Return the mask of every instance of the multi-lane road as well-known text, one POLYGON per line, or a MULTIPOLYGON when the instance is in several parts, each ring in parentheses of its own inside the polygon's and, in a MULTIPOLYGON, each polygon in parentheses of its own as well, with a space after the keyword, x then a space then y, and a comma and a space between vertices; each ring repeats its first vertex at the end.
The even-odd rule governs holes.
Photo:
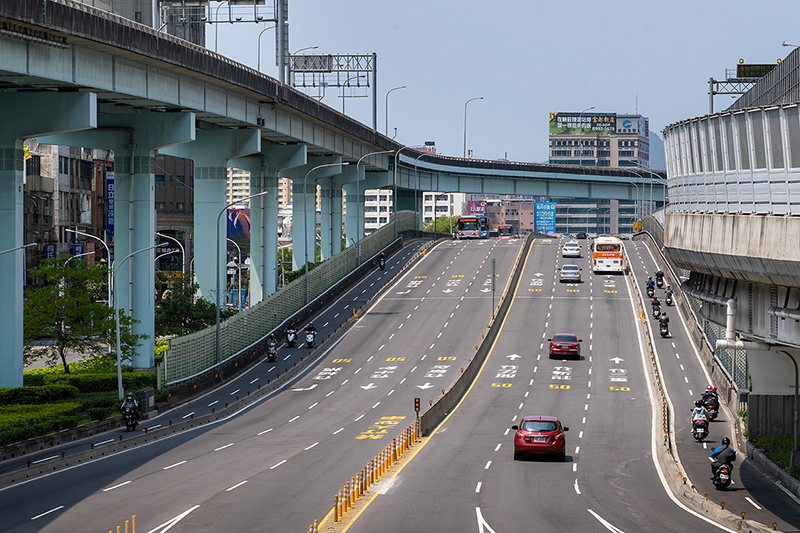
MULTIPOLYGON (((522 250, 522 240, 448 241, 439 244, 414 266, 394 278, 394 284, 325 355, 321 361, 283 391, 255 403, 226 420, 0 490, 0 531, 108 531, 135 513, 139 531, 307 531, 308 524, 327 515, 335 492, 414 419, 413 399, 419 396, 425 409, 456 378, 481 339, 492 310, 491 259, 495 259, 497 293, 508 285, 513 266, 522 250)), ((665 490, 654 458, 652 402, 630 285, 655 270, 653 259, 642 243, 627 244, 632 275, 593 275, 586 254, 580 259, 561 259, 559 241, 537 239, 522 262, 524 269, 502 328, 480 373, 465 398, 395 477, 383 478, 378 495, 360 508, 350 531, 456 531, 497 532, 519 530, 637 531, 716 530, 706 519, 678 506, 665 490), (513 425, 525 414, 556 414, 568 428, 566 462, 513 460, 513 425), (576 333, 583 341, 580 361, 549 360, 546 339, 559 332, 576 333), (583 266, 582 284, 559 284, 556 269, 566 262, 583 266)), ((700 491, 714 492, 708 480, 708 447, 694 442, 688 432, 689 406, 707 382, 676 312, 672 310, 673 337, 655 343, 676 419, 675 439, 682 463, 700 491)), ((798 505, 749 465, 736 464, 736 490, 724 495, 730 509, 767 524, 776 521, 785 532, 798 529, 798 505)), ((324 336, 406 263, 418 245, 411 245, 391 257, 387 271, 373 273, 314 320, 324 336)), ((205 410, 279 371, 261 363, 221 389, 161 417, 175 419, 205 410)), ((278 361, 290 364, 302 351, 281 348, 278 361)), ((721 438, 726 422, 713 422, 711 440, 721 438)))

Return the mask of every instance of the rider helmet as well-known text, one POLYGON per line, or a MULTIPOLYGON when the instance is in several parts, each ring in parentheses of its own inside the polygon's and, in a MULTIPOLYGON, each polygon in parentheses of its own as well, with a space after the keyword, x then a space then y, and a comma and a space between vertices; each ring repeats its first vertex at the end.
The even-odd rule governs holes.
POLYGON ((648 276, 648 280, 652 280, 652 276, 648 276))
POLYGON ((717 391, 717 387, 715 386, 711 386, 711 389, 710 387, 711 392, 715 392, 717 391))
POLYGON ((697 407, 701 407, 702 405, 702 401, 700 400, 696 400, 695 402, 695 406, 697 407))
POLYGON ((662 318, 667 318, 667 313, 665 312, 661 314, 662 318))
POLYGON ((127 396, 128 399, 132 400, 134 396, 132 392, 129 392, 127 396))
POLYGON ((710 385, 709 384, 706 388, 706 391, 710 391, 712 390, 712 386, 710 385))
POLYGON ((672 287, 671 286, 668 282, 666 285, 666 289, 667 287, 668 289, 672 287))
POLYGON ((721 444, 726 446, 730 445, 730 440, 728 437, 724 437, 721 441, 721 444))

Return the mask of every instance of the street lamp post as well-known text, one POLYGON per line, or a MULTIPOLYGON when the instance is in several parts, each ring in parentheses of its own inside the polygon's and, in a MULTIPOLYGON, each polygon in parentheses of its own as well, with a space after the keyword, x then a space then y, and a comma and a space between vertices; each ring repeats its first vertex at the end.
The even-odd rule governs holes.
MULTIPOLYGON (((309 232, 308 217, 308 206, 306 185, 307 179, 312 172, 318 169, 327 167, 348 165, 350 162, 338 163, 332 163, 315 166, 307 172, 303 181, 303 204, 305 228, 304 245, 305 267, 305 300, 306 306, 309 302, 309 290, 308 267, 308 242, 305 242, 305 237, 307 237, 309 232)), ((312 241, 316 257, 316 226, 314 222, 314 229, 312 233, 312 241)), ((312 203, 314 212, 316 212, 316 185, 312 203)), ((359 212, 357 207, 356 211, 359 212)))
MULTIPOLYGON (((119 399, 122 399, 124 395, 121 372, 121 339, 119 315, 118 303, 115 297, 114 299, 114 309, 116 333, 116 344, 118 384, 118 389, 119 399)), ((117 284, 117 276, 122 265, 129 259, 135 255, 153 249, 157 247, 165 245, 169 243, 161 243, 149 247, 134 251, 126 256, 117 264, 115 264, 113 275, 114 283, 115 287, 117 284)))
POLYGON ((93 251, 89 252, 87 252, 80 254, 75 255, 69 258, 64 262, 63 266, 66 267, 67 264, 71 261, 78 258, 87 256, 92 255, 96 253, 93 251))
POLYGON ((360 218, 360 211, 358 205, 360 194, 360 187, 359 168, 362 161, 366 158, 370 156, 383 154, 394 153, 394 150, 386 150, 382 151, 373 152, 366 154, 359 159, 356 166, 357 167, 356 176, 356 246, 357 266, 360 266, 360 239, 361 235, 360 218))
POLYGON ((238 260, 237 264, 238 272, 238 296, 236 304, 236 310, 240 309, 241 295, 241 250, 238 244, 233 240, 229 238, 226 238, 227 241, 233 244, 237 248, 238 254, 238 260))
POLYGON ((463 153, 463 157, 466 158, 467 154, 467 105, 472 101, 485 99, 481 95, 480 97, 476 97, 469 99, 465 102, 464 109, 464 132, 463 153))
POLYGON ((365 75, 357 75, 347 78, 345 81, 342 85, 342 95, 341 95, 343 107, 342 108, 342 113, 345 114, 345 102, 346 98, 344 90, 345 86, 349 86, 349 84, 350 80, 365 77, 365 75))
POLYGON ((28 244, 17 247, 1 251, 0 250, 0 255, 2 255, 29 247, 34 246, 38 243, 30 243, 28 244))
MULTIPOLYGON (((229 0, 224 0, 218 4, 215 11, 215 20, 217 20, 219 9, 223 4, 228 3, 229 13, 230 11, 230 4, 229 0)), ((219 52, 218 51, 218 26, 216 26, 215 29, 215 53, 219 52)))
POLYGON ((114 266, 111 257, 110 250, 106 242, 102 239, 91 234, 67 228, 65 231, 91 238, 100 242, 104 247, 106 251, 108 260, 108 305, 113 307, 112 298, 113 289, 112 284, 112 274, 114 266))
MULTIPOLYGON (((416 217, 419 212, 417 204, 417 198, 419 191, 419 173, 417 165, 420 158, 428 154, 423 153, 415 158, 414 163, 416 179, 415 200, 415 227, 422 229, 421 228, 421 224, 416 224, 416 217)), ((420 222, 424 221, 424 214, 421 218, 420 222)))
POLYGON ((401 86, 395 87, 391 89, 386 93, 385 102, 385 135, 388 136, 388 125, 389 109, 388 105, 389 101, 389 96, 393 91, 407 88, 407 85, 403 85, 401 86))
POLYGON ((220 290, 219 278, 220 266, 219 254, 220 246, 220 232, 219 228, 221 216, 226 212, 228 208, 243 201, 262 196, 270 191, 264 191, 262 192, 242 198, 228 204, 219 212, 216 222, 216 245, 215 249, 216 261, 216 268, 215 272, 216 282, 215 304, 216 310, 216 322, 215 327, 216 331, 215 348, 215 362, 219 364, 220 358, 220 304, 219 300, 220 290))
POLYGON ((638 223, 638 219, 641 218, 641 201, 639 191, 639 186, 633 181, 625 178, 619 177, 619 179, 635 186, 636 188, 635 214, 638 223))
POLYGON ((182 274, 185 274, 185 251, 183 246, 177 238, 173 237, 155 231, 155 235, 164 238, 169 239, 177 243, 180 249, 182 256, 182 274))
POLYGON ((582 140, 583 132, 582 115, 587 111, 591 110, 595 108, 595 106, 590 106, 580 112, 579 117, 579 129, 580 127, 579 134, 579 166, 582 166, 582 157, 583 149, 582 140))
POLYGON ((258 36, 257 43, 258 52, 257 55, 257 71, 260 72, 260 61, 261 51, 260 40, 263 33, 270 29, 276 28, 273 24, 272 26, 264 27, 266 28, 262 29, 258 36))

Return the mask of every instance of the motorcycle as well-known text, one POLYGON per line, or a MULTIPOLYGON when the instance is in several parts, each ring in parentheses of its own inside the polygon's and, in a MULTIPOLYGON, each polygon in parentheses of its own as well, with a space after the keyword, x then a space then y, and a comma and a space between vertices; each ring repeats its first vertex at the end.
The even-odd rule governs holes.
POLYGON ((708 436, 709 432, 708 421, 706 420, 698 419, 693 422, 692 431, 692 435, 697 442, 701 442, 708 436))
POLYGON ((379 260, 379 264, 380 270, 385 270, 386 262, 385 258, 380 258, 379 260))
POLYGON ((709 413, 709 417, 711 421, 715 420, 718 416, 719 405, 717 400, 713 398, 709 398, 704 400, 703 401, 704 407, 709 413))
POLYGON ((125 407, 123 413, 123 418, 128 432, 129 431, 135 430, 138 423, 135 410, 131 407, 125 407))
POLYGON ((277 359, 277 343, 269 343, 267 346, 267 361, 270 362, 275 362, 277 359))
POLYGON ((310 332, 306 332, 306 338, 305 336, 306 342, 305 340, 307 348, 313 348, 315 344, 315 338, 316 332, 312 332, 308 331, 310 332))
POLYGON ((662 338, 665 338, 669 336, 669 332, 668 325, 664 323, 660 323, 660 334, 662 338))
POLYGON ((296 343, 297 339, 297 331, 294 329, 288 329, 287 332, 287 346, 290 347, 294 347, 296 343))
POLYGON ((656 306, 653 306, 652 314, 653 318, 657 319, 660 318, 661 314, 660 307, 659 305, 654 305, 656 306))
MULTIPOLYGON (((714 477, 713 482, 717 490, 723 490, 731 484, 732 480, 731 478, 732 476, 733 465, 726 464, 722 464, 716 471, 714 477)), ((710 458, 712 461, 714 460, 710 458)))
POLYGON ((656 286, 659 288, 663 288, 664 284, 663 277, 657 277, 656 280, 656 286))
POLYGON ((665 302, 667 306, 672 306, 673 302, 672 294, 667 294, 665 298, 665 302))
POLYGON ((652 286, 648 286, 646 289, 646 293, 648 297, 648 298, 652 298, 654 294, 654 289, 652 286))

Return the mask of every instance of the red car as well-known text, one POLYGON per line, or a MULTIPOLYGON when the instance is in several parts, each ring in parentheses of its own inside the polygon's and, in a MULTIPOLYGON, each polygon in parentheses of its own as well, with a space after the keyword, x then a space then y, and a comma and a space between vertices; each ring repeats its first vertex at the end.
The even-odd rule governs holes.
POLYGON ((574 357, 576 360, 580 358, 580 343, 583 341, 573 334, 561 333, 553 336, 553 338, 549 339, 549 358, 561 358, 574 357))
POLYGON ((514 442, 514 459, 519 460, 526 455, 553 455, 564 462, 566 445, 564 432, 569 431, 568 427, 563 427, 561 423, 556 417, 538 415, 524 417, 519 426, 513 424, 512 429, 516 430, 514 442))

